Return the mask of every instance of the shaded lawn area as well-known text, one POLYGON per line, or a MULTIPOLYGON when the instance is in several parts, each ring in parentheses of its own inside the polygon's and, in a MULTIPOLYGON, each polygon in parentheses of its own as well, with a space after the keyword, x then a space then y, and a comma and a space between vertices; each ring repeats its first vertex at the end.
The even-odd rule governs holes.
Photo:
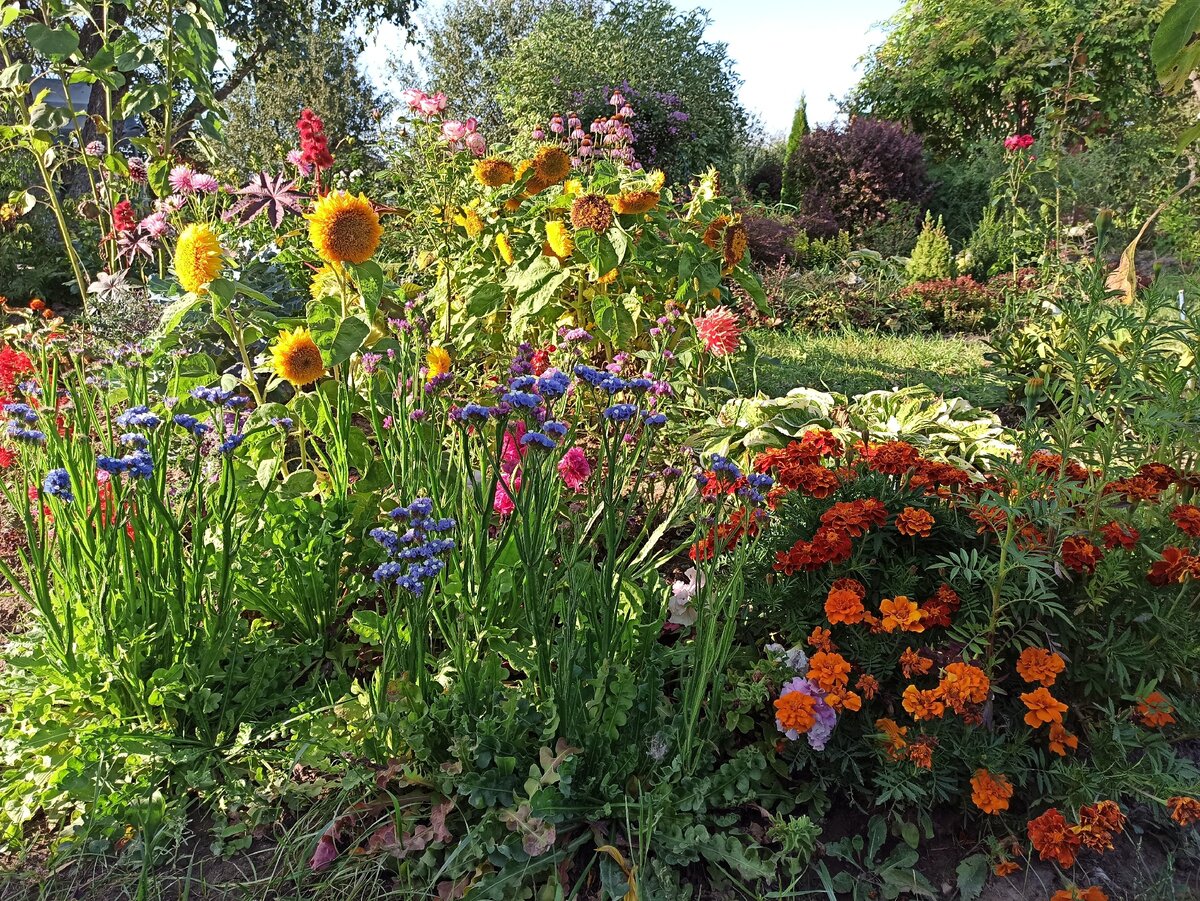
MULTIPOLYGON (((989 388, 984 374, 986 346, 977 337, 900 336, 854 331, 818 333, 778 330, 756 330, 749 335, 758 349, 758 389, 773 397, 801 385, 852 396, 874 390, 923 384, 946 396, 962 396, 975 405, 997 400, 994 389, 989 388)), ((749 393, 752 377, 749 365, 743 363, 738 374, 739 387, 749 393)))

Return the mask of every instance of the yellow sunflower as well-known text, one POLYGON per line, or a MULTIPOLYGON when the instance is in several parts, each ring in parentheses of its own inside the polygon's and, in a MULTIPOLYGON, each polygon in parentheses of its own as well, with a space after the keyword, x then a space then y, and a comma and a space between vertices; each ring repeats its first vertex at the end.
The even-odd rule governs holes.
POLYGON ((566 152, 557 146, 547 145, 540 148, 533 157, 532 164, 537 178, 547 185, 563 182, 570 175, 571 167, 570 158, 566 152))
POLYGON ((481 234, 485 227, 485 223, 483 219, 475 209, 470 207, 465 207, 462 211, 461 215, 456 216, 454 220, 456 224, 464 228, 468 236, 474 238, 481 234))
POLYGON ((186 292, 203 293, 207 285, 218 276, 222 267, 222 249, 215 235, 209 226, 203 223, 193 223, 185 227, 177 242, 174 263, 176 273, 181 285, 186 292))
POLYGON ((613 207, 604 195, 597 193, 588 193, 577 196, 570 207, 570 216, 573 227, 577 230, 582 229, 590 229, 598 235, 605 233, 611 225, 613 220, 613 207))
POLYGON ((570 257, 574 248, 571 232, 563 222, 555 220, 546 223, 546 232, 547 242, 555 255, 564 260, 570 257))
POLYGON ((377 249, 382 231, 377 214, 367 199, 361 194, 356 197, 346 191, 334 191, 320 198, 308 216, 310 240, 320 257, 327 262, 363 263, 370 259, 377 249))
POLYGON ((656 207, 660 200, 660 193, 656 190, 633 190, 622 192, 614 198, 612 204, 616 212, 623 215, 640 214, 648 212, 656 207))
POLYGON ((515 180, 516 176, 514 168, 512 164, 502 159, 492 157, 479 160, 474 163, 473 168, 474 175, 481 185, 492 187, 497 187, 510 184, 515 180))
POLYGON ((427 372, 427 381, 431 381, 448 373, 451 367, 451 359, 447 350, 439 346, 431 346, 426 354, 427 372))
POLYGON ((297 327, 293 332, 281 331, 277 342, 272 349, 273 369, 279 377, 298 387, 314 382, 324 374, 325 368, 320 350, 314 341, 311 332, 307 328, 297 327))
POLYGON ((515 259, 511 243, 506 234, 501 233, 496 235, 495 244, 500 256, 506 265, 512 265, 515 259))

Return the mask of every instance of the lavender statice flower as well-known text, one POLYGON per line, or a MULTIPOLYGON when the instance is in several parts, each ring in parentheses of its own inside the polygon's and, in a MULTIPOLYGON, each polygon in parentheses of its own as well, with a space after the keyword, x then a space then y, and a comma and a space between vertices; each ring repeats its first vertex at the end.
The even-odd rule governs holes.
POLYGON ((593 336, 583 328, 575 328, 566 331, 562 336, 564 340, 570 343, 585 343, 593 340, 593 336))
POLYGON ((415 422, 422 422, 427 416, 427 411, 422 408, 416 408, 409 412, 409 420, 415 422))
POLYGON ((361 355, 360 361, 363 373, 369 377, 373 376, 377 371, 382 358, 381 354, 370 352, 366 352, 361 355))
POLYGON ((456 547, 453 539, 439 536, 454 529, 457 523, 450 518, 434 519, 432 501, 428 498, 419 498, 407 507, 399 507, 387 513, 390 518, 406 527, 402 533, 383 528, 375 528, 369 533, 371 538, 384 548, 390 559, 378 567, 374 574, 375 582, 382 584, 394 584, 417 596, 424 594, 428 585, 444 568, 445 564, 441 557, 456 547))
POLYGON ((190 393, 193 398, 216 405, 223 405, 233 396, 233 392, 217 387, 198 387, 193 389, 190 393))
POLYGON ((43 493, 58 498, 66 503, 71 503, 74 499, 70 484, 70 477, 68 471, 63 468, 56 468, 47 473, 43 482, 43 493))

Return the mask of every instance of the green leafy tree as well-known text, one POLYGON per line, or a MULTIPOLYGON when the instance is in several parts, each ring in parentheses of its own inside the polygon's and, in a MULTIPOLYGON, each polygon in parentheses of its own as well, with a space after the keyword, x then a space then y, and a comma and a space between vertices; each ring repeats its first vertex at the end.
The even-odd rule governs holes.
POLYGON ((544 122, 553 111, 577 110, 589 118, 613 111, 606 103, 613 88, 621 88, 635 109, 634 127, 639 158, 647 166, 663 168, 673 179, 685 179, 713 164, 727 169, 747 133, 748 119, 736 96, 740 84, 725 44, 704 39, 710 20, 702 10, 679 12, 666 0, 638 0, 609 9, 596 18, 557 5, 543 12, 528 35, 515 43, 499 64, 498 101, 508 123, 522 129, 544 122))
POLYGON ((1151 37, 1163 11, 1159 0, 910 0, 892 21, 885 41, 865 58, 865 74, 848 99, 849 111, 904 122, 926 138, 927 146, 939 155, 950 155, 975 138, 996 138, 1018 131, 1033 131, 1040 118, 1065 109, 1060 93, 1070 79, 1072 97, 1064 128, 1094 134, 1163 120, 1179 103, 1161 91, 1150 55, 1151 37))
POLYGON ((797 159, 802 139, 810 130, 807 114, 806 98, 802 95, 801 99, 794 114, 791 130, 788 137, 784 163, 781 199, 783 203, 795 205, 799 203, 800 197, 798 186, 795 181, 794 174, 797 164, 797 159))

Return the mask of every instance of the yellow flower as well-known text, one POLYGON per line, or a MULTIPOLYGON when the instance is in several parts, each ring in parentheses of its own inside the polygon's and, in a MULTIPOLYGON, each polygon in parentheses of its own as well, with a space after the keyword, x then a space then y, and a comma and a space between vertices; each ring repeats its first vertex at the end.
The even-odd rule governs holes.
POLYGON ((476 179, 484 186, 497 187, 512 183, 516 177, 514 167, 507 161, 495 157, 478 160, 474 163, 473 170, 476 179))
POLYGON ((583 193, 583 186, 581 181, 577 179, 567 179, 563 185, 563 195, 572 196, 583 193))
POLYGON ((514 261, 514 255, 512 247, 507 235, 501 233, 496 235, 495 242, 498 251, 503 261, 508 265, 512 265, 514 261))
POLYGON ((545 145, 537 151, 532 161, 532 165, 538 179, 546 185, 557 184, 564 181, 570 174, 571 168, 570 158, 565 151, 554 145, 545 145))
POLYGON ((327 262, 363 263, 370 259, 377 249, 382 231, 377 214, 367 199, 361 194, 356 197, 344 191, 334 191, 320 198, 308 216, 310 240, 320 257, 327 262))
POLYGON ((427 381, 431 381, 438 377, 448 373, 451 366, 451 359, 447 350, 439 346, 431 346, 426 355, 427 370, 427 381))
POLYGON ((613 220, 613 210, 611 204, 604 195, 597 193, 588 193, 576 197, 571 206, 570 214, 571 222, 575 229, 590 229, 598 235, 602 235, 609 229, 613 220))
POLYGON ((279 377, 298 387, 314 382, 324 374, 325 368, 321 353, 307 328, 297 327, 293 332, 281 331, 277 342, 272 349, 273 369, 279 377))
POLYGON ((218 276, 222 267, 222 250, 214 233, 207 224, 194 223, 187 226, 180 235, 177 242, 174 262, 175 270, 181 285, 186 292, 203 293, 207 285, 218 276))
POLYGON ((617 213, 625 215, 646 213, 655 208, 660 200, 660 193, 655 190, 635 190, 633 191, 625 191, 615 197, 612 204, 617 213))
POLYGON ((338 293, 340 286, 340 265, 327 262, 314 273, 310 287, 310 296, 315 300, 325 296, 330 296, 338 293))
POLYGON ((562 221, 554 220, 546 223, 546 232, 547 242, 555 255, 564 260, 570 257, 574 248, 572 236, 566 225, 562 221))
POLYGON ((481 234, 485 226, 484 220, 474 208, 467 207, 462 210, 462 214, 455 217, 455 223, 463 227, 469 237, 474 238, 481 234))

